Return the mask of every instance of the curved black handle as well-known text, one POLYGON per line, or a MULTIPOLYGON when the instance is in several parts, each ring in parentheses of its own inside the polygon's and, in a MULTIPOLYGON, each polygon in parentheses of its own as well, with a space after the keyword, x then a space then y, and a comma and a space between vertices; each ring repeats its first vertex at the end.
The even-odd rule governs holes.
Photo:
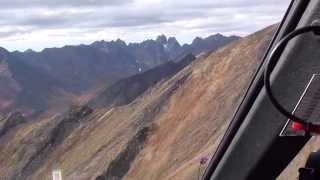
POLYGON ((297 36, 305 33, 312 32, 316 35, 320 35, 320 25, 309 25, 311 26, 307 26, 300 28, 299 28, 293 31, 287 35, 275 45, 274 49, 271 52, 268 60, 265 67, 264 72, 264 83, 266 92, 272 103, 276 109, 289 119, 300 124, 301 124, 306 127, 306 132, 308 133, 313 130, 311 129, 318 128, 320 127, 318 126, 313 124, 302 118, 295 115, 284 108, 275 97, 272 91, 270 83, 270 76, 272 71, 270 67, 272 63, 276 61, 278 56, 275 54, 279 54, 286 46, 290 40, 297 36))

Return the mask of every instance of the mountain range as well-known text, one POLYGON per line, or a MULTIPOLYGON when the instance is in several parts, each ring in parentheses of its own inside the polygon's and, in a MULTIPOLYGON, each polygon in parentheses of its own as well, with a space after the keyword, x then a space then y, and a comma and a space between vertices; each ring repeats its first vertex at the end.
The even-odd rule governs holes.
POLYGON ((35 98, 37 88, 27 83, 37 76, 37 82, 46 83, 46 93, 41 96, 51 100, 43 100, 49 105, 45 113, 41 113, 37 116, 26 116, 22 113, 16 112, 0 115, 0 176, 7 179, 48 180, 52 178, 52 171, 56 170, 61 171, 63 179, 96 180, 160 180, 164 179, 191 180, 198 179, 205 167, 198 162, 203 157, 210 158, 219 143, 259 64, 262 56, 275 30, 275 26, 271 26, 246 37, 231 40, 215 46, 213 42, 223 35, 218 34, 206 39, 196 38, 191 45, 180 46, 174 39, 160 36, 155 40, 149 40, 136 44, 127 44, 120 40, 108 42, 100 41, 89 45, 71 46, 55 49, 47 49, 41 52, 9 52, 2 50, 0 70, 2 85, 10 84, 5 91, 9 96, 3 96, 1 102, 26 102, 15 98, 23 92, 31 98, 35 98), (66 106, 66 96, 71 102, 80 101, 67 108, 62 112, 50 112, 52 108, 66 106), (11 67, 19 67, 23 73, 19 73, 11 67), (102 54, 108 54, 107 59, 101 58, 102 54), (97 71, 105 74, 93 74, 97 71), (93 65, 89 62, 99 63, 93 65), (120 58, 115 58, 118 54, 120 58))
POLYGON ((147 40, 140 43, 131 43, 127 44, 123 41, 119 39, 115 41, 97 41, 89 45, 67 46, 60 48, 47 48, 40 52, 29 50, 22 52, 17 51, 13 52, 9 52, 2 48, 0 50, 0 112, 7 113, 17 110, 22 112, 27 115, 35 115, 49 110, 55 112, 60 112, 67 108, 70 104, 78 104, 87 101, 109 86, 122 79, 141 73, 168 62, 178 62, 186 56, 190 54, 197 55, 204 52, 209 52, 240 38, 236 36, 231 36, 227 37, 220 34, 216 34, 205 38, 197 38, 190 44, 180 45, 178 41, 173 37, 168 38, 164 35, 160 35, 154 40, 147 40))

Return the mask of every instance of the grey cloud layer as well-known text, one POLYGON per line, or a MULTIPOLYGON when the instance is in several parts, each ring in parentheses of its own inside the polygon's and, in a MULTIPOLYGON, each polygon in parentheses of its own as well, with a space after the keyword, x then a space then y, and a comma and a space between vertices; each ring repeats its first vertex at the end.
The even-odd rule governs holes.
MULTIPOLYGON (((262 25, 266 26, 279 20, 290 0, 203 0, 199 1, 179 0, 27 0, 0 0, 0 37, 14 36, 18 34, 26 34, 38 31, 59 29, 60 30, 73 28, 78 29, 84 32, 93 32, 113 28, 125 28, 130 30, 141 29, 160 32, 164 29, 173 26, 177 31, 188 27, 191 33, 194 29, 225 33, 226 32, 251 32, 262 25)), ((174 32, 176 30, 171 28, 174 32)))
POLYGON ((1 0, 0 3, 0 8, 4 9, 9 8, 16 8, 37 7, 51 7, 49 8, 58 7, 73 7, 94 6, 116 6, 126 4, 132 2, 129 0, 1 0))
MULTIPOLYGON (((248 0, 224 2, 225 3, 212 3, 204 1, 200 3, 185 3, 179 0, 172 3, 166 3, 160 4, 156 7, 135 7, 128 4, 118 4, 114 7, 96 7, 87 9, 83 8, 75 9, 70 9, 66 8, 60 11, 49 13, 51 14, 42 14, 33 8, 17 9, 0 13, 0 25, 31 26, 42 28, 72 26, 79 27, 84 26, 88 28, 95 27, 106 27, 110 26, 114 27, 133 26, 138 26, 159 23, 172 22, 182 20, 186 20, 194 18, 211 17, 229 16, 229 18, 238 13, 246 14, 253 11, 255 16, 263 15, 265 13, 278 13, 279 8, 275 7, 274 5, 276 1, 265 2, 248 0)), ((36 6, 45 5, 50 6, 67 4, 77 6, 95 4, 92 2, 100 2, 94 5, 96 5, 104 2, 104 1, 84 0, 74 0, 70 1, 62 0, 47 1, 49 3, 44 3, 45 1, 35 0, 28 2, 29 6, 36 6)), ((12 2, 8 0, 2 0, 0 3, 0 7, 4 4, 9 5, 20 4, 22 0, 13 0, 12 2)), ((106 1, 105 2, 116 2, 120 3, 122 1, 116 1, 106 1)), ((44 11, 47 9, 41 9, 44 11)))

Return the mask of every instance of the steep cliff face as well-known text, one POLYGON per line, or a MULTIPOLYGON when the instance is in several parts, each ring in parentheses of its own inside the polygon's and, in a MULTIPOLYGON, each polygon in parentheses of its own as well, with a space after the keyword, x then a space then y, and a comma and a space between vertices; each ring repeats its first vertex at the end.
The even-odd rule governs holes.
POLYGON ((273 35, 273 28, 270 27, 217 50, 205 56, 201 56, 175 74, 158 79, 156 84, 146 88, 131 100, 117 106, 107 107, 101 106, 94 109, 87 114, 82 112, 82 108, 76 110, 77 118, 70 119, 68 115, 64 114, 23 123, 7 132, 0 140, 0 177, 11 179, 22 177, 26 179, 51 179, 52 170, 61 169, 63 178, 68 180, 95 179, 99 180, 106 179, 188 179, 193 180, 198 178, 199 158, 203 156, 210 156, 216 147, 244 93, 259 63, 261 53, 273 35))

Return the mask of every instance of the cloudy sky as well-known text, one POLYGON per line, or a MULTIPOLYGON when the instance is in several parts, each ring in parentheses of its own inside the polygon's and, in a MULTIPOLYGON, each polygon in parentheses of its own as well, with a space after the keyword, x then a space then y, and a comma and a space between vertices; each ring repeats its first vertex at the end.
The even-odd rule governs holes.
POLYGON ((0 0, 0 46, 12 51, 17 50, 23 51, 29 48, 39 51, 47 47, 58 47, 69 44, 87 44, 97 40, 110 40, 120 38, 128 42, 138 42, 147 39, 153 39, 160 34, 165 34, 169 36, 175 36, 182 43, 189 43, 196 36, 204 37, 218 32, 223 34, 230 35, 232 34, 244 36, 249 34, 266 26, 280 21, 286 9, 289 4, 289 0, 180 0, 0 0))

